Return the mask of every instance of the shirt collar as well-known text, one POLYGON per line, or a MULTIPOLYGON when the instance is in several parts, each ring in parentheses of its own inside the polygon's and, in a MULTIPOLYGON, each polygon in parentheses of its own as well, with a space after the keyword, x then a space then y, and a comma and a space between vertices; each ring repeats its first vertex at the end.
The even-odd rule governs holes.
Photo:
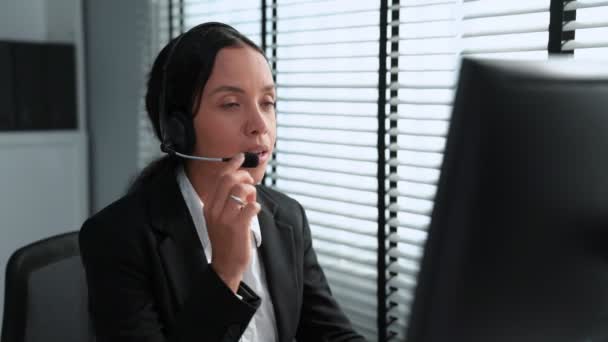
MULTIPOLYGON (((211 245, 209 240, 205 218, 203 214, 204 203, 201 200, 186 174, 182 165, 179 165, 176 171, 176 174, 179 187, 193 220, 196 229, 206 254, 211 255, 211 245)), ((251 222, 250 227, 254 240, 256 246, 259 248, 262 243, 262 238, 259 223, 257 216, 254 216, 251 222)))

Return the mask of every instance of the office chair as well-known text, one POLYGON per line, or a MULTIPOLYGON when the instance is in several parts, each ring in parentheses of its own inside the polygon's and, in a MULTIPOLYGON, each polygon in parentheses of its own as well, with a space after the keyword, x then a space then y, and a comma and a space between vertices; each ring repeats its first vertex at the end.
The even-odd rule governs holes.
POLYGON ((87 305, 87 294, 86 279, 80 257, 77 232, 70 232, 38 241, 23 247, 12 254, 7 265, 3 325, 1 342, 36 342, 41 341, 83 342, 94 341, 92 327, 90 323, 87 305))

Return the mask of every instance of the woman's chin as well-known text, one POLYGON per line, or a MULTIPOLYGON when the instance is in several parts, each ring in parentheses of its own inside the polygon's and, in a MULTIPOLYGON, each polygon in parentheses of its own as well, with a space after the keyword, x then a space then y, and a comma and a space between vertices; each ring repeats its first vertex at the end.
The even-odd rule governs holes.
POLYGON ((251 176, 254 180, 255 184, 260 184, 264 178, 265 168, 264 166, 263 168, 260 166, 254 169, 244 169, 247 170, 250 174, 251 176))

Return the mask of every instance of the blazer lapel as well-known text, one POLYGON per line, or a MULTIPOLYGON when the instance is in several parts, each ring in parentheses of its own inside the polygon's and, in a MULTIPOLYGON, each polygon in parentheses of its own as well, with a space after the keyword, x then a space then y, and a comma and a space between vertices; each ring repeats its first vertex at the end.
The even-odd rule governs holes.
MULTIPOLYGON (((159 181, 149 195, 149 215, 151 224, 163 237, 159 245, 159 254, 179 310, 190 293, 194 275, 206 269, 208 263, 191 217, 176 180, 173 176, 172 178, 159 181)), ((294 268, 296 264, 294 235, 292 226, 274 219, 278 205, 262 191, 258 191, 258 199, 262 208, 258 216, 262 238, 261 253, 267 280, 268 288, 273 304, 277 326, 279 341, 285 341, 289 338, 288 333, 296 331, 298 322, 290 319, 298 306, 298 284, 294 268)))
POLYGON ((262 238, 261 253, 266 275, 269 292, 273 303, 277 325, 279 341, 284 341, 288 339, 287 333, 297 330, 297 323, 290 319, 297 307, 297 291, 298 285, 295 276, 295 245, 292 226, 275 220, 276 204, 261 191, 258 191, 258 200, 263 208, 258 215, 262 238))
POLYGON ((178 308, 182 306, 190 291, 194 276, 209 266, 190 214, 175 178, 175 177, 159 182, 157 190, 151 193, 149 203, 149 215, 152 226, 165 237, 159 243, 159 254, 178 308))

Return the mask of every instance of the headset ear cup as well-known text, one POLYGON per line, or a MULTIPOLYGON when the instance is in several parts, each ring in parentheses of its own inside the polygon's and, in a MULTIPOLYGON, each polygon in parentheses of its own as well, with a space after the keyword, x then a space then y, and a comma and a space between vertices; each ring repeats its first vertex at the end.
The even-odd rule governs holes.
POLYGON ((173 146, 173 149, 184 154, 190 154, 194 146, 195 140, 194 127, 193 129, 192 119, 181 111, 175 111, 170 114, 165 126, 166 135, 169 139, 168 143, 173 146))

